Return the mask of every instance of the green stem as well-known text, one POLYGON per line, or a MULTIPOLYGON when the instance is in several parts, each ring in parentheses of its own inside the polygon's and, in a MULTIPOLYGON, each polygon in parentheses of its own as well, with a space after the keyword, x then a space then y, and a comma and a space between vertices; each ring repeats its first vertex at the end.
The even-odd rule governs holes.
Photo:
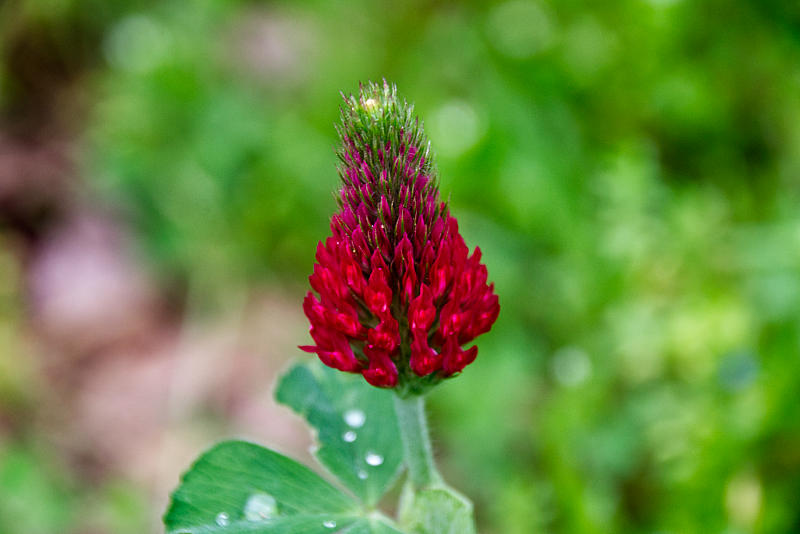
POLYGON ((400 428, 406 462, 408 467, 410 480, 414 489, 418 490, 441 481, 440 476, 435 466, 424 409, 424 397, 413 395, 403 399, 396 395, 394 399, 396 412, 400 428))

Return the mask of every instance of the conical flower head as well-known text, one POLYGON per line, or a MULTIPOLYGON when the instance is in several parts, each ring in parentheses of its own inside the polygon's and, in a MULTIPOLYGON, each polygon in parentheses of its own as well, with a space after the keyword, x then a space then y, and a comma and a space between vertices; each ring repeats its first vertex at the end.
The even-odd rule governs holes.
POLYGON ((318 245, 313 275, 309 277, 312 289, 305 298, 304 310, 311 324, 311 335, 317 345, 300 348, 317 354, 324 364, 348 372, 359 373, 374 386, 398 389, 401 394, 421 393, 433 385, 462 371, 477 356, 477 347, 463 348, 479 335, 489 330, 499 314, 499 304, 477 246, 471 255, 445 202, 439 199, 437 172, 432 160, 429 143, 413 111, 413 107, 397 97, 395 87, 385 83, 362 86, 358 96, 345 97, 339 134, 341 143, 337 151, 342 187, 337 197, 339 210, 331 219, 332 236, 318 245))

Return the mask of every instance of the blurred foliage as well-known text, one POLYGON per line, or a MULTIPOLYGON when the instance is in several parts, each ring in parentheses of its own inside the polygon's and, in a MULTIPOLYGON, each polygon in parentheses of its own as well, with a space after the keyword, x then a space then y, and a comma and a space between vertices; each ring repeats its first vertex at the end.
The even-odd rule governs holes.
POLYGON ((129 482, 112 481, 93 487, 75 483, 62 466, 56 465, 46 453, 30 443, 23 443, 13 447, 0 448, 0 531, 5 533, 48 534, 66 532, 112 532, 122 534, 138 534, 146 531, 148 514, 141 489, 129 482))
MULTIPOLYGON (((115 4, 111 15, 97 18, 86 30, 98 35, 96 66, 82 83, 93 104, 83 143, 86 174, 138 229, 142 244, 167 278, 188 280, 207 300, 257 284, 289 283, 299 294, 312 264, 316 241, 325 237, 337 182, 332 148, 340 90, 353 91, 359 80, 388 78, 418 107, 438 156, 442 187, 471 247, 479 243, 501 299, 502 312, 493 332, 480 341, 480 357, 461 377, 433 393, 434 427, 448 479, 476 501, 481 531, 499 533, 706 532, 745 533, 800 531, 800 157, 800 10, 792 1, 632 0, 605 3, 569 1, 441 2, 176 2, 150 3, 115 4)), ((75 504, 34 470, 29 489, 56 503, 39 532, 75 504)), ((39 0, 21 3, 50 17, 54 28, 74 28, 74 11, 39 0)), ((16 477, 23 469, 7 463, 0 476, 16 477)), ((0 88, 14 85, 0 74, 0 88)))

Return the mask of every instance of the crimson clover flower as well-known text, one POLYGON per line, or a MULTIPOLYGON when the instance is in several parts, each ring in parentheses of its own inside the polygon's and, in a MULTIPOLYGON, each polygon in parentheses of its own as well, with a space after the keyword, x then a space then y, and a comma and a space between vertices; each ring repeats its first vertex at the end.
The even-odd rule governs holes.
POLYGON ((338 196, 339 211, 331 218, 332 237, 318 244, 313 274, 308 278, 316 295, 309 290, 303 304, 315 345, 299 347, 318 356, 325 365, 347 372, 360 373, 373 386, 398 389, 400 393, 421 393, 434 384, 463 370, 477 356, 477 347, 462 347, 490 329, 499 314, 499 304, 477 246, 471 256, 446 203, 439 198, 436 170, 431 155, 429 143, 411 105, 397 98, 396 87, 385 82, 360 87, 360 95, 347 97, 341 111, 341 124, 337 129, 341 142, 337 152, 342 187, 338 196))

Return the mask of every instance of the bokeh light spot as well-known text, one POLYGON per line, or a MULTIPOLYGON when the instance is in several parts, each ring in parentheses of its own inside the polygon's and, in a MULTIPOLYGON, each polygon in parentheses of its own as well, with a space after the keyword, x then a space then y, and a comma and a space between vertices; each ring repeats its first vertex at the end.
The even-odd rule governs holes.
POLYGON ((492 44, 502 53, 512 58, 521 59, 528 58, 550 47, 553 43, 555 35, 554 25, 551 17, 542 5, 536 2, 517 0, 512 0, 494 8, 489 15, 487 22, 487 33, 492 44))

